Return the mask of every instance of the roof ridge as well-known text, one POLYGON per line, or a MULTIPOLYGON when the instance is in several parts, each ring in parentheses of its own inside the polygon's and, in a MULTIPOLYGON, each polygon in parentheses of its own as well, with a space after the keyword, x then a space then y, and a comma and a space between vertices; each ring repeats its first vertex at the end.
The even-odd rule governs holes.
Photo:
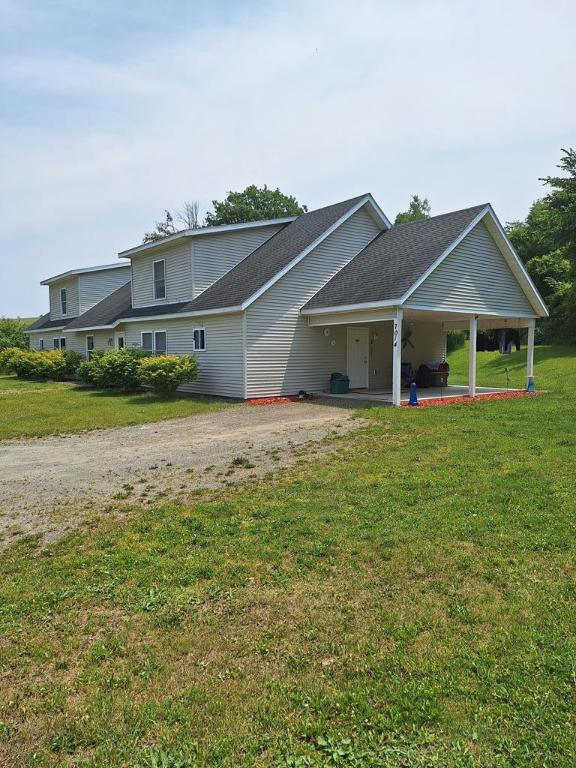
POLYGON ((480 210, 491 206, 490 202, 451 211, 411 221, 402 222, 398 224, 393 224, 390 230, 409 225, 421 224, 425 222, 441 219, 445 217, 468 212, 475 210, 480 210))

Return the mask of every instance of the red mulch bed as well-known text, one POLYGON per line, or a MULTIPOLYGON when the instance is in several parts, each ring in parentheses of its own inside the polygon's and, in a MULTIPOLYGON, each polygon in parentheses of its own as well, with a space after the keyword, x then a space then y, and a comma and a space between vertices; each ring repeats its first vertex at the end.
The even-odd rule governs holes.
MULTIPOLYGON (((540 392, 516 391, 514 392, 490 393, 480 394, 475 397, 464 396, 441 398, 435 398, 426 400, 420 399, 417 407, 432 407, 443 406, 455 404, 470 404, 485 400, 496 400, 532 396, 543 394, 540 392)), ((402 407, 415 407, 417 406, 410 406, 408 402, 401 402, 402 407)))
POLYGON ((308 395, 301 397, 297 395, 291 396, 262 397, 258 398, 250 398, 245 401, 247 405, 266 405, 284 403, 309 401, 318 399, 317 395, 308 395))

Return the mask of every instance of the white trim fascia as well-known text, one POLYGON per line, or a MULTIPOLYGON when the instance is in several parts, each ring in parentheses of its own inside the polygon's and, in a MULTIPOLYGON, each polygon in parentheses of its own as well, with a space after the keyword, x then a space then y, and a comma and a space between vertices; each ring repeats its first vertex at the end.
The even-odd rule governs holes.
POLYGON ((127 249, 118 253, 118 258, 129 258, 133 255, 153 249, 175 241, 181 239, 212 235, 234 231, 278 225, 289 224, 298 217, 283 217, 281 218, 255 221, 229 225, 222 225, 211 227, 205 227, 194 229, 184 230, 164 238, 127 249))
POLYGON ((93 267, 73 269, 49 278, 45 279, 40 282, 40 285, 50 285, 51 283, 59 281, 72 276, 87 274, 94 272, 102 271, 110 269, 126 268, 129 265, 125 264, 114 263, 110 264, 100 265, 93 267))
POLYGON ((537 315, 528 313, 518 312, 494 312, 476 309, 470 309, 466 310, 420 305, 408 305, 403 307, 407 311, 411 311, 409 310, 454 314, 459 314, 468 317, 471 315, 476 315, 479 317, 526 318, 528 319, 537 317, 537 315))
POLYGON ((173 320, 182 318, 199 317, 203 317, 209 315, 236 314, 242 311, 242 307, 237 306, 223 309, 214 309, 190 312, 178 312, 159 315, 146 315, 131 317, 124 316, 119 318, 112 324, 79 328, 71 328, 70 331, 80 333, 95 330, 107 330, 116 328, 119 324, 134 322, 146 322, 158 320, 173 320))
POLYGON ((249 306, 301 261, 315 248, 319 245, 331 234, 361 208, 367 203, 375 206, 370 194, 366 194, 354 206, 329 227, 317 238, 253 294, 241 304, 241 309, 244 310, 249 306))
POLYGON ((33 329, 24 329, 24 333, 30 334, 31 333, 43 333, 48 334, 54 331, 60 331, 65 329, 66 325, 61 326, 53 326, 49 328, 33 329))
POLYGON ((460 234, 444 251, 422 275, 418 279, 401 298, 400 302, 402 305, 447 257, 482 219, 490 209, 490 205, 486 205, 460 234))
POLYGON ((548 310, 539 292, 522 262, 519 257, 494 211, 489 203, 488 208, 489 214, 504 242, 517 267, 520 271, 531 289, 538 304, 544 313, 544 316, 549 316, 548 310))
POLYGON ((392 224, 388 218, 373 197, 371 193, 368 193, 366 197, 368 198, 375 212, 387 229, 391 229, 392 224))
POLYGON ((302 308, 299 312, 303 315, 309 315, 326 314, 342 312, 342 313, 368 309, 373 309, 393 307, 400 305, 400 299, 395 299, 393 300, 380 301, 336 306, 306 309, 302 308))

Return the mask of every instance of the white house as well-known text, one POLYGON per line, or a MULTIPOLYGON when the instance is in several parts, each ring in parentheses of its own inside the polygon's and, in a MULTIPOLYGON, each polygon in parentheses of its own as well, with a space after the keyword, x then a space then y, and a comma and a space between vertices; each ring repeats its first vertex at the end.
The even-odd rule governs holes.
POLYGON ((476 330, 483 328, 528 328, 528 376, 532 376, 535 320, 548 312, 489 203, 415 222, 392 226, 370 193, 294 217, 188 230, 156 242, 143 244, 120 253, 121 264, 69 272, 43 281, 50 286, 50 311, 28 329, 32 348, 63 346, 89 356, 91 350, 125 346, 143 348, 156 353, 197 354, 200 365, 200 377, 185 390, 242 399, 325 391, 333 372, 347 373, 352 388, 367 393, 377 391, 396 405, 402 401, 401 362, 410 362, 415 369, 423 362, 443 359, 448 329, 470 329, 469 393, 475 395, 476 330))

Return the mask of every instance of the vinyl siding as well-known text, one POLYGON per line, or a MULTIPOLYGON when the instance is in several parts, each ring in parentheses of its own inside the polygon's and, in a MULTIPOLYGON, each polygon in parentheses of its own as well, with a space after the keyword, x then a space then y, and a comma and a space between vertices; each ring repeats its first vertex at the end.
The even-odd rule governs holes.
POLYGON ((193 239, 192 251, 193 255, 193 268, 194 296, 198 295, 209 287, 242 260, 282 228, 281 226, 271 226, 256 229, 212 235, 202 236, 193 239))
POLYGON ((168 245, 150 254, 141 255, 132 259, 132 285, 133 307, 153 306, 159 304, 173 303, 187 301, 193 299, 192 282, 192 268, 191 241, 187 240, 168 245), (154 299, 153 263, 161 259, 165 260, 166 297, 161 299, 154 299))
POLYGON ((330 336, 325 336, 322 328, 308 326, 307 319, 300 315, 300 309, 318 290, 353 258, 381 230, 364 208, 359 210, 269 289, 246 310, 247 382, 247 397, 254 397, 296 393, 300 390, 317 391, 327 388, 331 372, 344 370, 346 363, 346 332, 344 327, 331 327, 330 336))
POLYGON ((78 275, 69 279, 63 280, 49 286, 50 318, 52 320, 63 318, 73 319, 79 315, 79 296, 78 275), (64 316, 61 311, 60 290, 64 288, 67 292, 67 314, 64 316))
POLYGON ((96 304, 125 284, 130 280, 131 275, 128 263, 124 268, 117 268, 82 274, 79 277, 78 289, 79 291, 79 310, 81 314, 87 311, 96 304))
POLYGON ((211 316, 204 319, 188 318, 155 321, 151 318, 149 322, 125 323, 117 331, 125 331, 126 347, 141 347, 141 332, 167 331, 167 354, 195 354, 199 362, 199 375, 196 381, 181 387, 181 391, 238 398, 244 398, 243 372, 244 372, 242 315, 231 315, 211 316), (205 328, 206 351, 193 352, 193 328, 205 328))
POLYGON ((480 222, 418 288, 404 305, 483 313, 513 313, 534 315, 534 310, 484 223, 480 222))

